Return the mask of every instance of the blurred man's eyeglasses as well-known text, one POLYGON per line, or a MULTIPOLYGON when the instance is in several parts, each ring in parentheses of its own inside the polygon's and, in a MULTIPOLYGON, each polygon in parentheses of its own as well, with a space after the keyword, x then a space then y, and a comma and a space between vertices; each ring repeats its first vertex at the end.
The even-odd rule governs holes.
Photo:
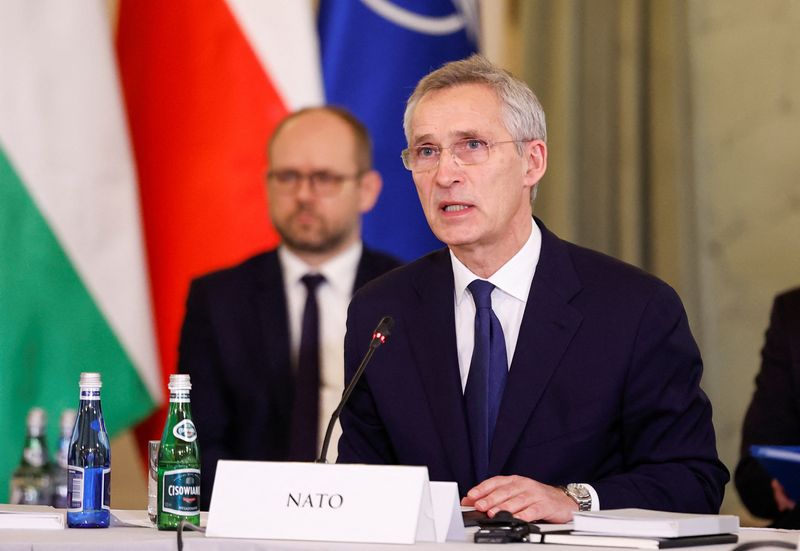
POLYGON ((449 150, 459 166, 480 164, 488 160, 492 148, 497 145, 512 143, 523 143, 530 140, 516 140, 493 142, 488 142, 484 140, 475 138, 469 138, 460 140, 446 147, 425 144, 404 149, 401 153, 402 160, 406 169, 416 172, 425 172, 435 169, 439 164, 442 151, 449 150))
POLYGON ((306 173, 291 169, 283 170, 270 170, 267 174, 267 179, 271 183, 274 190, 280 193, 288 194, 295 193, 302 182, 308 180, 312 192, 322 196, 328 196, 337 194, 341 188, 342 183, 347 180, 358 179, 363 175, 363 171, 352 175, 347 175, 324 171, 318 171, 306 173))

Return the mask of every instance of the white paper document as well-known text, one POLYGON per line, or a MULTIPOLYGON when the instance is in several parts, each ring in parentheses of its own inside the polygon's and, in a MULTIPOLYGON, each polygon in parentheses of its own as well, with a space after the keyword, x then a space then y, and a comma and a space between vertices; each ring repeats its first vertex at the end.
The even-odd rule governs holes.
POLYGON ((628 536, 661 537, 669 538, 729 533, 737 533, 739 529, 739 517, 732 515, 694 514, 667 512, 632 508, 622 509, 578 512, 574 514, 574 530, 579 531, 628 536))
POLYGON ((65 528, 65 510, 61 509, 56 509, 50 506, 22 505, 12 505, 4 504, 0 506, 0 529, 37 530, 57 530, 65 528))

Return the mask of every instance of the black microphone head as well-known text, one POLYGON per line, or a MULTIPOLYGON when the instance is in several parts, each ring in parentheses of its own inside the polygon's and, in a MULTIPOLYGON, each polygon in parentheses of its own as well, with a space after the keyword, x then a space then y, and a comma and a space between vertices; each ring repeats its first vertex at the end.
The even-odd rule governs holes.
POLYGON ((390 316, 384 316, 380 321, 378 325, 373 333, 373 341, 377 340, 383 345, 389 337, 391 333, 392 328, 394 324, 394 319, 390 316))

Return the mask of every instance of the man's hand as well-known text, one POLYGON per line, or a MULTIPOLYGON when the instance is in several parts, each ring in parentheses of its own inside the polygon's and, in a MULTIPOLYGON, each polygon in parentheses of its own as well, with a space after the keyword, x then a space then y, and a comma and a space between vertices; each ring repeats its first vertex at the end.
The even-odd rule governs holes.
POLYGON ((529 522, 540 520, 555 523, 566 523, 571 521, 574 512, 578 510, 578 504, 559 488, 546 485, 524 477, 514 475, 512 476, 496 476, 484 481, 470 490, 460 503, 464 506, 474 506, 476 510, 484 512, 492 518, 498 511, 507 510, 516 517, 529 522))
POLYGON ((787 496, 783 487, 776 479, 772 479, 771 485, 776 504, 780 512, 783 512, 794 509, 796 504, 792 499, 787 496))

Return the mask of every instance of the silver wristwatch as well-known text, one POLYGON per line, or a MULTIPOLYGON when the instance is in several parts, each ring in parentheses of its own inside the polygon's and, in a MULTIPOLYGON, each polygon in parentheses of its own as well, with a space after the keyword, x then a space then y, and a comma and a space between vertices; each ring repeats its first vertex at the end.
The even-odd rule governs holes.
POLYGON ((592 498, 590 492, 584 485, 576 483, 571 483, 564 486, 560 486, 561 490, 568 496, 576 502, 579 508, 579 511, 590 511, 592 506, 592 498))

